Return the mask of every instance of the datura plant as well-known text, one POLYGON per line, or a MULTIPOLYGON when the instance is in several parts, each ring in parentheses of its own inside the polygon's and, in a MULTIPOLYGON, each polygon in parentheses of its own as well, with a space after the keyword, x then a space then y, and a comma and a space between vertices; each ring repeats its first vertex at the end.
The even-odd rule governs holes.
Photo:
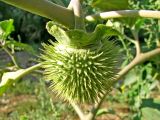
POLYGON ((40 57, 42 61, 42 67, 45 69, 44 74, 45 79, 51 81, 52 84, 51 87, 56 94, 66 100, 80 102, 87 102, 92 103, 97 101, 103 95, 110 90, 114 82, 115 76, 117 70, 118 48, 115 43, 108 40, 107 38, 118 33, 114 30, 104 25, 98 25, 93 33, 88 33, 82 30, 74 29, 70 30, 66 30, 57 25, 52 22, 47 22, 47 29, 50 34, 54 36, 57 42, 52 42, 51 40, 49 44, 43 44, 44 50, 40 57))

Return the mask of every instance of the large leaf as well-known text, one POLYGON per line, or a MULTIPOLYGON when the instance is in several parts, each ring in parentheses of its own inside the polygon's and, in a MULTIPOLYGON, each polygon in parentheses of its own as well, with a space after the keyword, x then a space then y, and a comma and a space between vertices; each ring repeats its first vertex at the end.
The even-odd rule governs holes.
POLYGON ((14 31, 13 20, 11 19, 9 20, 7 20, 0 22, 0 38, 4 40, 7 38, 7 35, 8 37, 10 33, 14 31))
POLYGON ((79 30, 78 29, 70 30, 67 31, 60 27, 59 25, 55 24, 55 22, 51 21, 47 23, 46 27, 49 33, 54 36, 59 43, 62 43, 66 45, 66 44, 71 46, 73 47, 77 46, 75 47, 82 47, 95 44, 96 43, 105 38, 113 36, 117 36, 122 35, 119 32, 111 27, 106 26, 102 24, 97 25, 97 26, 94 32, 90 33, 86 33, 85 31, 79 30))
POLYGON ((142 116, 141 120, 159 120, 160 118, 160 111, 159 110, 147 107, 143 108, 142 107, 141 113, 142 111, 142 116))
POLYGON ((21 78, 30 73, 34 70, 38 69, 41 65, 42 64, 39 64, 35 65, 25 69, 21 69, 14 72, 7 72, 3 74, 0 84, 0 96, 3 95, 3 94, 7 89, 10 85, 14 83, 21 78))
POLYGON ((142 100, 141 111, 142 115, 141 120, 159 120, 160 116, 160 100, 158 99, 144 99, 142 100))
POLYGON ((151 99, 143 99, 142 102, 141 108, 149 107, 152 108, 156 109, 160 111, 160 99, 155 99, 149 98, 151 99))
POLYGON ((0 96, 4 93, 9 86, 9 85, 13 83, 21 77, 21 74, 23 74, 25 70, 21 69, 22 70, 19 70, 15 72, 8 72, 3 74, 2 79, 0 85, 0 96))
POLYGON ((93 0, 92 5, 95 7, 100 8, 98 9, 108 11, 111 10, 121 10, 129 8, 128 7, 128 0, 93 0))

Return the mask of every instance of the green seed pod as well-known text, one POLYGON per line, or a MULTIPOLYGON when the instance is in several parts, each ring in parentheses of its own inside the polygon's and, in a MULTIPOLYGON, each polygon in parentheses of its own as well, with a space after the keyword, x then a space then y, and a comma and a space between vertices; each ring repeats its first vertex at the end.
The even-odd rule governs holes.
POLYGON ((99 25, 93 33, 88 33, 78 30, 71 30, 65 31, 56 25, 52 24, 52 22, 47 23, 47 28, 50 34, 52 34, 57 40, 56 44, 50 40, 50 44, 43 44, 44 48, 43 55, 42 53, 41 58, 43 65, 41 66, 45 69, 44 76, 46 80, 52 81, 52 85, 53 89, 57 94, 59 96, 63 98, 71 101, 86 102, 94 102, 108 91, 110 91, 113 84, 117 69, 116 66, 118 55, 118 49, 113 42, 109 41, 105 39, 106 34, 111 35, 116 33, 115 31, 111 31, 103 25, 99 25))

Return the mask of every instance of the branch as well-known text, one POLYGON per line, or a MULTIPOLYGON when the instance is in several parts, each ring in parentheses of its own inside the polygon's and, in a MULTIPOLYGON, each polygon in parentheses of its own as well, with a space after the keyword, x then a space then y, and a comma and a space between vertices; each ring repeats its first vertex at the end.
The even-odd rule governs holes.
POLYGON ((86 16, 86 20, 89 21, 96 21, 98 19, 104 19, 104 20, 112 18, 116 18, 129 17, 136 17, 151 18, 155 18, 160 19, 160 11, 146 10, 120 10, 118 11, 114 11, 99 13, 94 15, 90 15, 86 16))
POLYGON ((136 51, 136 55, 139 55, 141 53, 141 49, 139 40, 136 40, 135 43, 136 51))
MULTIPOLYGON (((129 71, 137 65, 157 55, 160 54, 160 48, 157 48, 153 50, 145 53, 141 53, 134 58, 130 64, 129 64, 120 71, 117 76, 115 81, 117 81, 121 78, 125 76, 129 71)), ((88 117, 91 119, 87 119, 85 120, 90 120, 95 117, 95 116, 97 112, 104 100, 108 93, 108 91, 102 98, 95 106, 92 111, 88 114, 88 117)))
POLYGON ((135 44, 135 40, 131 38, 124 34, 124 36, 123 34, 124 38, 134 44, 135 44))
POLYGON ((15 57, 6 47, 2 47, 3 50, 8 54, 16 68, 20 68, 17 62, 15 57))
POLYGON ((75 103, 74 102, 70 102, 70 103, 75 110, 81 120, 85 120, 85 116, 83 112, 79 106, 75 103))
POLYGON ((6 3, 17 7, 30 12, 44 17, 48 18, 52 20, 54 20, 62 24, 71 28, 75 27, 74 26, 74 19, 73 12, 70 10, 61 6, 55 4, 47 0, 0 0, 1 1, 6 3))
POLYGON ((75 19, 75 29, 80 29, 84 30, 85 29, 84 18, 82 9, 81 4, 82 1, 80 0, 71 0, 69 5, 68 8, 69 9, 73 10, 74 15, 75 19))
POLYGON ((141 49, 140 42, 138 37, 138 33, 135 29, 131 29, 132 34, 135 40, 134 42, 136 49, 136 55, 139 55, 141 53, 141 49))
POLYGON ((116 78, 116 82, 117 81, 129 72, 129 70, 130 70, 136 66, 137 65, 155 56, 159 54, 160 54, 160 48, 157 48, 153 50, 145 53, 142 53, 138 55, 134 58, 130 64, 129 64, 118 73, 118 77, 116 78))

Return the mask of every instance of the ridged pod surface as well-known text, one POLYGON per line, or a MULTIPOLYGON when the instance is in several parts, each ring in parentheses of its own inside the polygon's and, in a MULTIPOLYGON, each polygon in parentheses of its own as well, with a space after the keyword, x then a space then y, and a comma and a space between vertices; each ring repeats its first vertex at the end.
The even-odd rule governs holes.
POLYGON ((113 42, 106 40, 104 36, 109 35, 116 34, 116 32, 110 30, 103 25, 99 25, 93 33, 88 33, 78 30, 71 30, 65 31, 56 25, 51 22, 47 23, 47 30, 58 40, 55 43, 50 40, 50 44, 43 44, 44 49, 41 58, 43 65, 41 66, 45 69, 44 76, 46 80, 52 81, 52 87, 54 92, 59 96, 65 99, 72 101, 85 102, 92 103, 96 101, 104 94, 111 89, 113 84, 117 69, 116 65, 118 57, 118 49, 113 42))

